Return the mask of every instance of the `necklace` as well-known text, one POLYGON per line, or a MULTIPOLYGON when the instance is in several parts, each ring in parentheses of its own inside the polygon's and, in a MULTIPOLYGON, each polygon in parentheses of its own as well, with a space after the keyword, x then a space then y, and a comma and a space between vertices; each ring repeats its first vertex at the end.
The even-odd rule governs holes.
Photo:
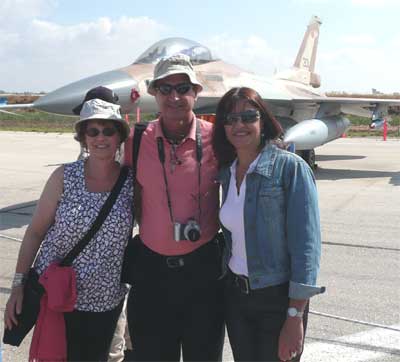
POLYGON ((176 141, 173 141, 167 138, 168 143, 171 145, 170 154, 170 164, 171 174, 173 173, 176 167, 177 166, 182 164, 182 161, 178 158, 177 151, 178 147, 181 142, 176 141))

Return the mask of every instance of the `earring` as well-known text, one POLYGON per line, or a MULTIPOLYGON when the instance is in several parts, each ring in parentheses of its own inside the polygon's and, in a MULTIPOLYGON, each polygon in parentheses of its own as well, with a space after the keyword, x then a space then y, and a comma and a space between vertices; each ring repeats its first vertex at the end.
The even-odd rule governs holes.
POLYGON ((260 137, 260 144, 263 145, 265 144, 265 133, 263 132, 261 132, 260 137))
POLYGON ((78 160, 80 160, 88 158, 89 154, 89 152, 86 145, 81 145, 80 150, 80 152, 78 156, 78 160))
POLYGON ((120 163, 122 156, 121 143, 116 151, 115 159, 118 163, 119 161, 120 163))

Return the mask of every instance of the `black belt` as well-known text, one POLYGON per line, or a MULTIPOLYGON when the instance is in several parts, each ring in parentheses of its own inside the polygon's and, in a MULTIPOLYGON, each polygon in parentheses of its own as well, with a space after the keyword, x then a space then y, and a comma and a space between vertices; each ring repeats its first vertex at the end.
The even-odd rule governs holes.
POLYGON ((219 242, 216 237, 211 240, 188 254, 169 256, 162 255, 157 253, 153 251, 149 248, 142 242, 139 254, 144 257, 150 257, 157 263, 161 263, 169 268, 174 269, 181 268, 190 264, 202 258, 203 256, 207 259, 214 248, 216 253, 220 254, 220 249, 219 242))

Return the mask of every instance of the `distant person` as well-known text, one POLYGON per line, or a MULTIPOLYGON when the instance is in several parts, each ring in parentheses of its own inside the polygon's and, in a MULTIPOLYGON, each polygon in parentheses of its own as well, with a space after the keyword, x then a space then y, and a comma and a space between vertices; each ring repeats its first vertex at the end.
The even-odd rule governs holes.
MULTIPOLYGON (((199 361, 218 361, 222 359, 224 332, 222 302, 222 285, 219 279, 221 272, 220 246, 216 237, 218 230, 218 185, 214 182, 217 175, 217 165, 211 145, 212 124, 197 118, 193 111, 196 100, 203 87, 197 79, 189 57, 181 53, 161 60, 155 67, 154 76, 148 86, 148 93, 154 96, 160 111, 160 117, 149 124, 142 135, 137 162, 137 179, 139 186, 135 188, 135 199, 140 192, 141 212, 137 242, 136 261, 134 265, 133 282, 128 301, 128 322, 133 344, 134 360, 141 361, 199 361)), ((125 154, 130 164, 132 141, 131 136, 125 154)))
MULTIPOLYGON (((50 177, 39 200, 31 222, 24 236, 19 253, 11 294, 7 303, 4 318, 6 327, 11 329, 17 321, 16 316, 20 311, 23 298, 23 287, 25 276, 37 255, 34 266, 39 275, 53 262, 63 259, 85 234, 92 225, 109 194, 120 175, 121 165, 115 161, 116 152, 129 135, 129 127, 121 117, 119 106, 97 99, 93 99, 84 103, 80 112, 80 118, 75 124, 76 138, 88 151, 87 158, 58 167, 50 177)), ((95 235, 74 260, 73 265, 77 280, 77 300, 74 311, 64 315, 66 325, 67 361, 107 361, 110 345, 127 290, 125 285, 120 283, 123 254, 131 228, 132 216, 132 176, 130 172, 117 198, 107 217, 95 235)))
POLYGON ((302 353, 307 322, 309 298, 325 289, 315 286, 319 267, 321 242, 319 214, 316 186, 312 171, 301 158, 276 146, 273 141, 280 135, 282 128, 267 108, 258 93, 251 88, 232 88, 223 96, 217 107, 213 146, 220 168, 219 180, 222 186, 222 205, 219 216, 226 241, 226 250, 224 254, 224 268, 227 274, 225 280, 225 310, 227 329, 235 361, 299 361, 302 353))
POLYGON ((99 99, 109 103, 116 104, 118 104, 119 98, 117 94, 112 90, 109 88, 102 86, 98 86, 89 90, 86 94, 83 100, 79 105, 75 106, 72 110, 75 115, 80 115, 80 113, 85 102, 89 100, 95 99, 99 99))

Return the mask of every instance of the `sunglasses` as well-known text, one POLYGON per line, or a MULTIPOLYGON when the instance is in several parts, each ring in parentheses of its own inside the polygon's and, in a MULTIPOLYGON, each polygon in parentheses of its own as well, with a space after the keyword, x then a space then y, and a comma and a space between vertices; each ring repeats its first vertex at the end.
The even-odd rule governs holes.
POLYGON ((115 128, 111 127, 106 127, 101 130, 100 130, 96 128, 87 128, 85 132, 86 135, 90 137, 96 137, 101 133, 103 136, 108 137, 112 137, 117 131, 115 128))
POLYGON ((247 110, 245 111, 236 113, 232 113, 227 115, 223 122, 224 125, 232 125, 240 121, 245 124, 250 124, 256 122, 259 118, 260 120, 260 112, 257 110, 247 110))
POLYGON ((193 85, 190 83, 182 83, 175 85, 173 85, 165 83, 166 84, 161 84, 157 87, 155 88, 159 90, 161 94, 166 95, 170 95, 173 90, 175 90, 179 95, 183 95, 187 93, 191 90, 193 89, 193 85))

